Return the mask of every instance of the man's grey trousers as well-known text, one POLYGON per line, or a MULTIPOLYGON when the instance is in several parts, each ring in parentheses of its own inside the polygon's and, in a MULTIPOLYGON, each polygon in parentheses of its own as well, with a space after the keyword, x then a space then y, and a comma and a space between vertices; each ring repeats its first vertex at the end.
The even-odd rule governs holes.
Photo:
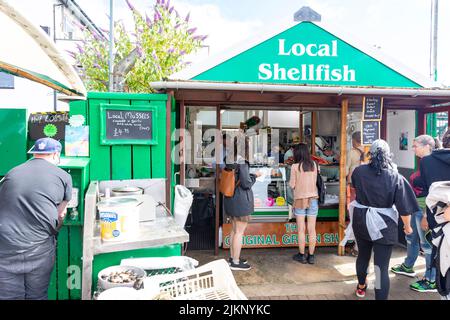
POLYGON ((55 263, 56 245, 55 238, 51 237, 46 242, 27 252, 20 254, 4 256, 0 254, 0 300, 48 300, 48 290, 51 274, 55 263))

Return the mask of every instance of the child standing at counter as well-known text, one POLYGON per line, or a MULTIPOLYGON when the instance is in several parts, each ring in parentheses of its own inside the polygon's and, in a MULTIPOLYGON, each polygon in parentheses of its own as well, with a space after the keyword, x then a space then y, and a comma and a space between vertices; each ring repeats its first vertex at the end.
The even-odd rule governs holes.
POLYGON ((295 163, 291 169, 289 185, 293 189, 294 197, 294 212, 296 217, 298 232, 299 253, 293 256, 293 259, 304 264, 308 263, 313 265, 315 262, 314 254, 316 243, 316 221, 318 213, 318 194, 317 181, 318 167, 311 157, 307 144, 301 143, 294 147, 294 157, 295 163), (307 217, 307 226, 309 237, 309 255, 305 257, 306 237, 306 230, 305 217, 307 217))

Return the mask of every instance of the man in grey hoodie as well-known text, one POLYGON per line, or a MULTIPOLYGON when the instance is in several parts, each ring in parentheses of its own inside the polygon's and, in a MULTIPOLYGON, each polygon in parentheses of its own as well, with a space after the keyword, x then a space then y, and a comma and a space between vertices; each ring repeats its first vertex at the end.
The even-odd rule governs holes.
MULTIPOLYGON (((423 189, 425 194, 427 196, 432 183, 440 181, 450 181, 450 129, 443 135, 442 142, 443 149, 435 150, 428 156, 421 159, 420 164, 420 169, 421 175, 413 180, 413 185, 423 189)), ((435 219, 431 215, 429 210, 427 207, 427 213, 422 224, 425 227, 432 229, 435 227, 436 223, 435 219)))
MULTIPOLYGON (((420 176, 413 180, 413 186, 416 187, 422 188, 425 196, 427 196, 431 186, 434 182, 445 181, 450 181, 450 129, 443 135, 442 142, 443 149, 433 151, 431 154, 421 159, 420 164, 420 176)), ((434 218, 433 214, 427 206, 426 214, 423 218, 421 227, 425 230, 432 230, 438 225, 434 218)), ((432 256, 433 260, 436 256, 437 248, 433 245, 432 256)))

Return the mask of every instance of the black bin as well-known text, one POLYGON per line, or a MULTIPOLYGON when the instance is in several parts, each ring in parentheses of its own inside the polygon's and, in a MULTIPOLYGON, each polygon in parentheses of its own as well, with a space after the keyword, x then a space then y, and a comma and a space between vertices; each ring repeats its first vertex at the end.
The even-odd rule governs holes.
POLYGON ((194 197, 191 211, 187 219, 185 228, 189 235, 188 250, 210 250, 214 249, 215 241, 215 203, 213 195, 206 193, 194 193, 194 197))

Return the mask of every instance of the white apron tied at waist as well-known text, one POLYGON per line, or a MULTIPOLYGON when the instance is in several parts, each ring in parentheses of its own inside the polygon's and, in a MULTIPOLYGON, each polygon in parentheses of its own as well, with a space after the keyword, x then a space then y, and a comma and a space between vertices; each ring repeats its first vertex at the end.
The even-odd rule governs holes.
POLYGON ((387 229, 387 226, 381 215, 389 216, 398 226, 399 213, 394 206, 390 208, 379 208, 369 207, 362 205, 356 201, 351 202, 349 206, 349 210, 350 222, 345 231, 345 235, 343 240, 341 241, 340 246, 345 246, 349 240, 355 240, 355 238, 352 225, 353 221, 353 214, 354 208, 367 209, 366 218, 366 224, 371 240, 374 241, 381 239, 383 236, 381 230, 387 229))

